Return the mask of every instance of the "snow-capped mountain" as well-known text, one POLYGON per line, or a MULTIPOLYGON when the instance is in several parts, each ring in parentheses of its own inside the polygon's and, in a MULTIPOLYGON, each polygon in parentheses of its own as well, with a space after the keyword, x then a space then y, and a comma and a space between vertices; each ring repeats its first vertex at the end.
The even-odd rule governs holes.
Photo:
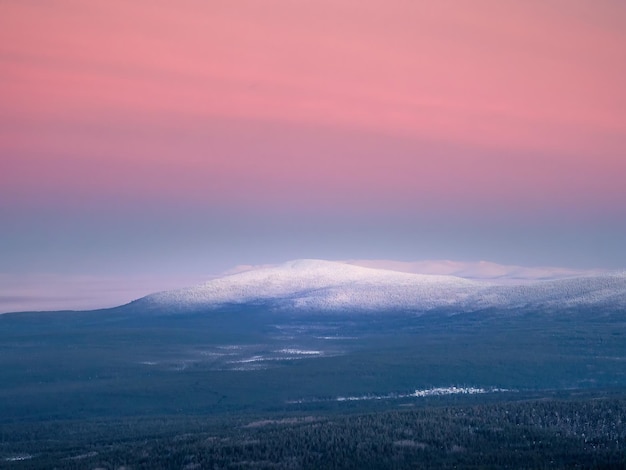
POLYGON ((177 306, 182 308, 228 304, 239 304, 271 301, 277 306, 297 309, 322 310, 408 308, 427 310, 446 305, 460 304, 478 288, 479 284, 473 281, 451 276, 423 275, 368 268, 337 262, 318 260, 296 260, 274 267, 256 269, 211 280, 201 285, 190 288, 154 294, 143 299, 147 302, 177 306))
POLYGON ((608 273, 545 281, 539 281, 514 285, 493 286, 480 292, 480 302, 487 306, 495 306, 503 308, 520 308, 561 309, 581 307, 593 307, 626 309, 626 272, 620 273, 608 273))
POLYGON ((497 284, 492 281, 472 280, 454 276, 409 273, 383 269, 376 269, 344 263, 319 260, 295 260, 276 266, 259 268, 224 276, 194 287, 152 294, 132 303, 178 310, 183 310, 218 307, 223 305, 263 303, 277 309, 317 311, 365 311, 404 310, 424 312, 440 308, 454 309, 460 312, 496 307, 505 308, 600 306, 626 307, 626 274, 604 274, 555 280, 497 284))
POLYGON ((367 267, 413 273, 448 275, 471 279, 489 280, 499 282, 519 282, 525 280, 551 280, 587 276, 594 276, 608 272, 606 270, 596 269, 576 269, 557 267, 529 267, 513 265, 504 265, 486 261, 470 262, 463 262, 448 260, 431 260, 412 262, 407 262, 391 260, 347 260, 346 263, 367 267))

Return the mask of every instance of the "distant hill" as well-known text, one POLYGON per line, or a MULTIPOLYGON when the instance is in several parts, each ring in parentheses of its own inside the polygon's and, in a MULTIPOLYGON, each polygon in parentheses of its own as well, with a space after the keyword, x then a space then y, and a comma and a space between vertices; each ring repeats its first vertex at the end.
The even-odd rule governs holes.
POLYGON ((292 261, 276 266, 255 268, 217 278, 197 286, 153 294, 130 303, 135 307, 155 308, 179 311, 216 308, 227 305, 262 304, 276 310, 333 312, 344 311, 376 312, 404 310, 419 313, 442 309, 457 313, 496 308, 503 309, 538 308, 552 310, 556 309, 585 307, 626 308, 626 273, 597 273, 578 275, 572 272, 561 272, 566 278, 545 280, 504 278, 498 279, 470 279, 449 275, 420 274, 360 266, 344 262, 305 259, 292 261))

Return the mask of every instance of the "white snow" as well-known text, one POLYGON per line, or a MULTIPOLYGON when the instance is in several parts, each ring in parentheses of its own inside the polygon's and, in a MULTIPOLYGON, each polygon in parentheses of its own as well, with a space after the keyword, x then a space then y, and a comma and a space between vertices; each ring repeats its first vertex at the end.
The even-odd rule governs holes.
POLYGON ((25 455, 21 455, 10 457, 5 458, 4 460, 9 462, 22 461, 28 460, 33 458, 33 456, 28 454, 23 454, 25 455))
POLYGON ((364 309, 369 310, 395 308, 418 308, 423 310, 461 302, 475 291, 479 283, 451 276, 422 275, 367 268, 336 262, 316 260, 295 260, 276 267, 262 268, 213 279, 200 286, 150 295, 142 301, 175 306, 180 308, 229 304, 239 304, 269 301, 278 302, 282 307, 312 310, 364 309))
POLYGON ((516 392, 516 390, 494 387, 485 388, 479 387, 466 387, 450 386, 448 387, 438 387, 426 389, 419 389, 412 393, 391 393, 383 395, 374 395, 374 394, 354 396, 340 396, 330 399, 308 399, 291 400, 286 403, 293 404, 298 404, 310 402, 329 401, 335 401, 339 402, 354 401, 387 400, 410 398, 421 398, 434 396, 457 395, 468 395, 494 393, 512 392, 516 392))
POLYGON ((276 309, 319 311, 365 311, 406 310, 421 312, 446 307, 458 312, 489 308, 550 307, 603 306, 626 307, 626 273, 603 273, 552 280, 531 281, 527 279, 512 283, 510 277, 504 282, 473 280, 447 275, 418 274, 381 269, 376 269, 339 262, 316 260, 295 260, 276 266, 258 268, 217 278, 195 287, 153 294, 137 301, 178 310, 234 304, 267 304, 276 309))
POLYGON ((335 401, 354 401, 371 400, 394 399, 412 397, 420 398, 432 396, 438 396, 464 394, 482 394, 494 392, 505 392, 510 390, 498 388, 491 388, 489 389, 473 387, 462 387, 452 386, 450 387, 440 387, 418 390, 411 394, 368 395, 360 396, 337 397, 335 401))
POLYGON ((495 389, 487 390, 483 388, 471 387, 460 387, 452 386, 450 387, 440 387, 428 389, 416 390, 411 396, 417 397, 440 396, 444 395, 467 394, 481 394, 488 393, 488 391, 507 391, 503 389, 495 389))
POLYGON ((596 269, 590 269, 586 270, 556 267, 526 267, 514 265, 503 265, 487 261, 465 262, 446 260, 431 260, 411 262, 388 260, 348 260, 345 262, 354 265, 379 269, 386 269, 403 272, 425 274, 434 274, 455 276, 468 279, 478 279, 495 281, 499 283, 510 281, 514 282, 540 280, 550 280, 584 276, 591 276, 606 273, 606 270, 596 269))
POLYGON ((307 350, 293 349, 287 348, 289 349, 282 349, 276 352, 293 355, 318 355, 322 354, 322 352, 317 350, 307 350))

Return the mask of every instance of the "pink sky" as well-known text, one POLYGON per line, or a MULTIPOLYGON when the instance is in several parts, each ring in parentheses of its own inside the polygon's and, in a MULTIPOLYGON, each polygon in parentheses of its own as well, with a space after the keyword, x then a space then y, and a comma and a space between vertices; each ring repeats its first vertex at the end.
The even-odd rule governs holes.
POLYGON ((501 264, 612 268, 626 266, 626 28, 626 3, 621 0, 297 0, 66 0, 44 1, 5 0, 0 5, 0 273, 25 284, 18 292, 49 292, 23 283, 22 279, 61 279, 59 285, 72 285, 75 278, 120 279, 155 279, 178 286, 182 280, 222 271, 238 264, 276 263, 294 258, 494 261, 501 264))
POLYGON ((183 1, 3 2, 0 6, 0 183, 4 197, 32 200, 106 194, 158 199, 164 191, 183 202, 244 205, 299 200, 305 205, 355 205, 373 198, 387 204, 404 204, 413 197, 445 202, 463 195, 464 203, 505 204, 535 208, 549 199, 595 206, 615 205, 626 197, 626 86, 626 8, 622 2, 598 1, 328 1, 265 0, 261 1, 183 1), (368 152, 373 139, 380 147, 376 153, 368 152), (438 142, 448 146, 432 153, 438 142), (322 185, 328 198, 316 194, 322 185), (382 155, 391 141, 396 145, 382 155))

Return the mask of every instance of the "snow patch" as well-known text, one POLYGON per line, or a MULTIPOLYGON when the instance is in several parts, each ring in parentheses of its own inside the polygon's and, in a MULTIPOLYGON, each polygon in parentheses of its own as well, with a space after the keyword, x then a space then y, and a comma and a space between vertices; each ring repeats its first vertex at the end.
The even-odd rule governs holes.
POLYGON ((443 387, 433 388, 429 389, 417 390, 409 396, 419 397, 438 396, 446 395, 467 394, 481 394, 497 391, 509 391, 504 389, 495 389, 487 390, 483 388, 469 387, 459 387, 454 386, 450 387, 443 387))
POLYGON ((293 404, 299 404, 313 402, 330 401, 343 402, 360 401, 383 400, 410 398, 421 398, 434 396, 457 395, 468 395, 492 393, 513 392, 517 390, 493 387, 488 388, 474 387, 465 387, 451 386, 449 387, 440 387, 425 389, 418 389, 411 393, 393 393, 382 395, 371 394, 355 396, 341 396, 330 399, 316 399, 308 400, 304 399, 289 401, 286 403, 293 404))
POLYGON ((33 456, 28 454, 24 454, 15 456, 12 457, 8 457, 3 460, 9 462, 22 461, 29 460, 33 458, 33 456))
POLYGON ((313 350, 288 349, 287 349, 282 349, 276 352, 287 354, 294 355, 321 355, 322 353, 321 351, 313 350))

